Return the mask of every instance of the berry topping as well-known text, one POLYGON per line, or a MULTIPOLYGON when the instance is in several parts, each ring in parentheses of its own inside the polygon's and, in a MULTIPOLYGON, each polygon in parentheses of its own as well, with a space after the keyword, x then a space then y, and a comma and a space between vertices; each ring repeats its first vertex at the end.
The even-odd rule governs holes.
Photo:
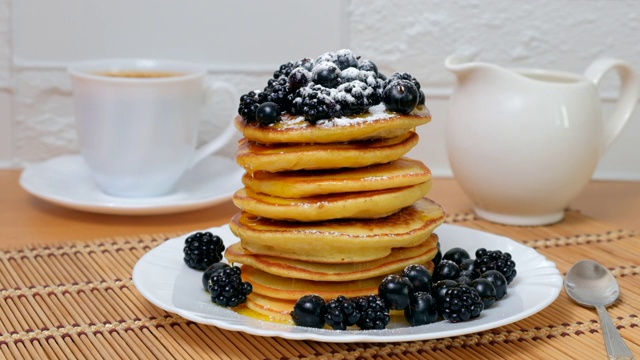
POLYGON ((319 85, 313 85, 311 82, 309 85, 300 89, 296 93, 296 97, 293 101, 293 106, 294 114, 303 115, 307 121, 314 124, 319 120, 332 118, 341 114, 340 107, 336 101, 333 98, 331 90, 319 85))
POLYGON ((412 82, 407 80, 398 79, 390 81, 389 80, 383 91, 382 99, 387 108, 391 111, 407 114, 411 112, 417 105, 419 96, 418 90, 412 82))
POLYGON ((449 288, 457 286, 459 284, 453 280, 441 280, 433 284, 432 291, 432 295, 435 299, 439 307, 439 312, 441 312, 441 305, 444 300, 444 296, 449 288))
POLYGON ((253 290, 252 285, 248 282, 243 282, 241 276, 241 269, 237 266, 231 266, 216 272, 210 277, 209 284, 209 291, 211 295, 211 300, 219 305, 227 307, 234 307, 246 302, 247 297, 253 290))
POLYGON ((483 302, 475 289, 463 284, 459 284, 448 289, 445 294, 442 300, 442 315, 445 319, 455 323, 469 320, 469 319, 477 317, 483 309, 483 302))
POLYGON ((438 312, 437 310, 436 301, 430 293, 426 292, 416 292, 413 297, 410 306, 405 308, 404 313, 406 320, 413 326, 418 326, 433 323, 438 319, 438 312))
MULTIPOLYGON (((278 104, 281 114, 303 115, 312 125, 319 120, 330 120, 337 117, 359 115, 367 112, 370 107, 380 104, 383 99, 383 93, 387 94, 387 110, 404 113, 410 113, 416 105, 424 103, 424 95, 420 89, 420 83, 408 73, 395 73, 388 79, 378 69, 375 63, 368 60, 360 59, 347 49, 334 52, 328 52, 315 59, 306 58, 282 64, 273 74, 263 91, 251 91, 241 97, 238 112, 247 123, 256 123, 256 110, 262 103, 271 102, 278 104), (299 92, 305 88, 314 88, 313 93, 328 96, 319 100, 308 100, 306 95, 299 92), (411 83, 413 87, 409 88, 403 83, 411 83)), ((258 121, 258 125, 264 126, 271 123, 258 121)))
POLYGON ((322 328, 325 323, 326 303, 324 299, 318 295, 312 294, 302 296, 296 303, 292 312, 291 311, 291 316, 295 324, 299 326, 317 328, 322 328))
POLYGON ((356 324, 363 330, 378 329, 384 329, 390 321, 390 316, 389 311, 384 302, 378 295, 369 295, 356 298, 355 300, 357 304, 357 309, 362 314, 356 324))
POLYGON ((186 238, 183 250, 184 256, 184 261, 188 267, 198 270, 205 270, 212 264, 222 260, 222 253, 225 249, 222 239, 220 237, 209 232, 198 232, 191 235, 186 238))
POLYGON ((454 247, 446 252, 443 256, 443 259, 452 261, 459 265, 464 261, 470 259, 470 257, 469 253, 465 250, 459 247, 454 247))
POLYGON ((496 270, 502 273, 507 281, 507 285, 511 283, 515 277, 517 273, 515 269, 516 264, 515 263, 508 252, 503 252, 499 250, 494 250, 490 251, 484 248, 476 250, 475 268, 481 273, 484 273, 489 270, 496 270))
POLYGON ((402 271, 401 275, 407 278, 411 283, 413 287, 414 292, 431 292, 432 284, 432 274, 425 266, 421 265, 414 264, 408 266, 402 271))
POLYGON ((209 281, 211 277, 214 273, 216 273, 221 270, 230 266, 229 264, 221 262, 216 262, 209 266, 203 273, 202 278, 202 283, 204 288, 208 293, 209 289, 209 281))
POLYGON ((279 107, 276 103, 272 102, 267 102, 262 104, 257 108, 256 113, 256 121, 261 125, 268 125, 274 123, 280 119, 280 114, 279 107))
POLYGON ((338 296, 337 298, 330 300, 326 307, 326 313, 324 317, 327 324, 335 330, 345 330, 349 326, 355 325, 360 318, 361 314, 357 308, 357 304, 355 300, 342 296, 338 296))
POLYGON ((371 87, 359 80, 356 80, 340 85, 334 95, 335 100, 340 107, 344 115, 354 115, 363 113, 370 107, 379 103, 380 99, 378 93, 371 87))
POLYGON ((489 270, 483 273, 482 273, 481 277, 490 281, 493 285, 495 289, 496 293, 496 299, 499 300, 503 298, 507 293, 507 281, 503 274, 496 270, 489 270))
POLYGON ((255 122, 256 118, 256 111, 259 106, 263 103, 268 101, 269 93, 261 91, 250 91, 249 93, 245 94, 240 97, 240 102, 238 112, 241 116, 246 122, 251 123, 255 122))
POLYGON ((409 304, 409 298, 413 291, 413 286, 409 279, 405 277, 396 275, 389 275, 383 279, 379 286, 378 291, 379 296, 384 302, 387 308, 391 310, 404 310, 409 304))

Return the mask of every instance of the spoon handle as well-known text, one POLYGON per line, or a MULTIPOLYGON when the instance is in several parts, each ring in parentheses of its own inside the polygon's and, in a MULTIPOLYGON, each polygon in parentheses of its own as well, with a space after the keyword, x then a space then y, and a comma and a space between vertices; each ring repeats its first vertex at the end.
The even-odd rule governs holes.
POLYGON ((613 360, 634 359, 634 357, 622 338, 618 330, 615 326, 605 307, 601 306, 596 306, 596 309, 599 316, 607 350, 609 359, 613 360))

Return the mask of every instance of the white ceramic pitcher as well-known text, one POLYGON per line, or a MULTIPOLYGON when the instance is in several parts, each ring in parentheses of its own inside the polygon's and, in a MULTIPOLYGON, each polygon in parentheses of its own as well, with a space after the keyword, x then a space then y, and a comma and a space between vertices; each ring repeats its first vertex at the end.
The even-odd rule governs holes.
POLYGON ((639 87, 637 74, 627 63, 616 59, 599 59, 589 66, 584 75, 535 69, 506 69, 492 64, 468 61, 454 54, 445 60, 445 67, 457 76, 457 85, 450 100, 449 117, 446 124, 446 145, 454 176, 474 204, 476 213, 481 217, 494 222, 515 225, 545 225, 563 220, 565 209, 590 180, 601 157, 626 124, 637 102, 639 87), (597 86, 603 75, 614 69, 620 77, 620 95, 612 115, 608 119, 603 118, 597 86))

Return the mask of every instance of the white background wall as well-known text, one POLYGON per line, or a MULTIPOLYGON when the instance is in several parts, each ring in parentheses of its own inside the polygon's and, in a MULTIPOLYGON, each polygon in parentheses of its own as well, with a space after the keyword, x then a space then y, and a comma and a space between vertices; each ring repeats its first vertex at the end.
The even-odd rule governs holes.
MULTIPOLYGON (((443 68, 443 60, 447 55, 457 52, 477 54, 477 59, 510 67, 534 67, 581 72, 597 57, 618 57, 629 62, 640 72, 640 2, 633 0, 541 0, 531 1, 485 0, 412 0, 398 1, 376 0, 327 1, 259 0, 213 1, 207 0, 29 0, 0 0, 0 167, 17 167, 63 154, 78 152, 72 112, 71 85, 64 67, 72 61, 106 57, 152 57, 178 59, 208 64, 211 81, 229 81, 242 93, 262 87, 280 63, 343 48, 351 48, 356 54, 375 61, 383 72, 408 71, 419 79, 424 89, 435 120, 420 129, 421 143, 410 154, 425 161, 436 175, 447 176, 451 174, 444 147, 443 132, 447 117, 447 100, 455 84, 455 78, 443 68)), ((602 160, 594 176, 600 179, 640 179, 640 111, 636 111, 623 133, 602 160)), ((203 138, 217 131, 238 104, 227 100, 215 102, 222 110, 209 114, 219 122, 203 122, 203 138)), ((612 76, 601 88, 606 111, 616 94, 616 79, 612 76)), ((234 148, 229 148, 224 154, 232 157, 234 148)))

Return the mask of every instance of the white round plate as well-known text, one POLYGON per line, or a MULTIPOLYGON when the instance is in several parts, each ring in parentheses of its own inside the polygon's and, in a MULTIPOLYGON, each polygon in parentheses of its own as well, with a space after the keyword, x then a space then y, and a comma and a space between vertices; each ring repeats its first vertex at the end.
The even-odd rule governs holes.
MULTIPOLYGON (((216 305, 210 301, 208 293, 203 289, 201 281, 202 272, 188 268, 182 261, 184 240, 187 235, 169 240, 151 250, 138 261, 133 270, 133 282, 143 296, 158 307, 198 323, 213 325, 223 329, 239 331, 261 336, 276 336, 288 339, 333 342, 390 342, 424 340, 456 336, 478 332, 509 324, 530 316, 545 308, 555 300, 561 291, 563 280, 555 264, 533 249, 505 237, 444 223, 437 230, 443 252, 453 247, 461 247, 473 254, 477 248, 484 247, 490 250, 499 250, 511 253, 518 271, 517 277, 509 286, 507 295, 488 309, 484 310, 478 318, 462 323, 439 322, 427 325, 412 327, 403 321, 393 321, 385 330, 355 330, 337 331, 329 329, 317 329, 286 325, 255 319, 216 305)), ((220 236, 227 246, 239 240, 230 231, 227 225, 206 230, 220 236)))
POLYGON ((236 190, 242 187, 241 179, 243 171, 233 160, 218 156, 211 156, 201 161, 184 175, 175 192, 162 196, 147 198, 124 198, 110 196, 101 192, 93 180, 88 168, 80 155, 66 155, 26 166, 20 177, 20 184, 26 191, 39 198, 58 205, 78 210, 97 213, 125 215, 152 215, 174 213, 194 210, 214 205, 228 200, 236 190))

